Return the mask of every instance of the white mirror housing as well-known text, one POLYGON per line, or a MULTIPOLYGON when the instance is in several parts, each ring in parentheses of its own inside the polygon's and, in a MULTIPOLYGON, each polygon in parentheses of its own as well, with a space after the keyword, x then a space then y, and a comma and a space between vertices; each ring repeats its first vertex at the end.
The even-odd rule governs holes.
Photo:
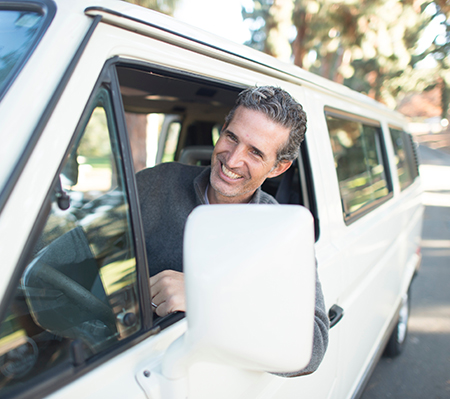
POLYGON ((300 370, 308 364, 312 353, 315 300, 315 266, 313 217, 305 207, 283 205, 215 205, 197 207, 188 218, 185 232, 184 247, 184 265, 188 331, 169 348, 163 359, 162 374, 170 380, 185 378, 189 366, 198 361, 216 362, 254 371, 291 372, 300 370))

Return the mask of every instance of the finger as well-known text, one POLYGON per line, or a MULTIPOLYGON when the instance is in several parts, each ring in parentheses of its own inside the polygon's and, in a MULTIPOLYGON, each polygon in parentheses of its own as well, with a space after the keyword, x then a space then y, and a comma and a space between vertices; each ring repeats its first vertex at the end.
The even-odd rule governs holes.
POLYGON ((184 291, 183 286, 172 280, 161 280, 155 285, 155 289, 152 292, 152 302, 158 306, 160 306, 164 302, 169 302, 168 304, 171 308, 178 307, 180 303, 184 303, 184 298, 185 294, 184 291))
POLYGON ((168 298, 157 306, 156 311, 157 315, 162 316, 178 311, 186 311, 184 296, 185 295, 175 295, 168 298))
POLYGON ((156 314, 161 317, 166 316, 168 313, 169 315, 168 308, 165 302, 162 302, 155 310, 156 314))

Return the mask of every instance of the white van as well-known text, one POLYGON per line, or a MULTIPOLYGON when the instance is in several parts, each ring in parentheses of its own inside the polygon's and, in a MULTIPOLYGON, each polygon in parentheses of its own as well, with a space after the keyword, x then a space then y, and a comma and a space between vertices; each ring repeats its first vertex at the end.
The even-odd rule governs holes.
POLYGON ((358 397, 381 353, 399 354, 405 341, 411 282, 420 262, 420 237, 423 211, 416 149, 400 115, 358 93, 243 46, 239 46, 152 11, 123 2, 95 0, 0 0, 0 299, 0 398, 178 398, 283 398, 345 399, 358 397), (134 173, 161 162, 207 163, 226 114, 242 89, 253 85, 280 85, 304 105, 308 118, 308 130, 297 160, 285 175, 267 181, 263 188, 285 206, 205 206, 197 208, 188 220, 184 242, 187 312, 154 319, 148 280, 152 259, 147 259, 134 173), (273 373, 299 370, 308 363, 311 353, 314 304, 315 256, 331 326, 328 349, 316 373, 288 379, 273 373))

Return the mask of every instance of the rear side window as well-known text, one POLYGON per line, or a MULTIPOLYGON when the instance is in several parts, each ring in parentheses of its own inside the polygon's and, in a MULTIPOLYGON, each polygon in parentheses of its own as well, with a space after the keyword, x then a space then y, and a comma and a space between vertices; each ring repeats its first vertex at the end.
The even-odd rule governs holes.
POLYGON ((326 110, 326 117, 338 180, 345 222, 349 223, 379 205, 392 195, 391 183, 387 174, 385 148, 381 128, 378 123, 339 113, 326 110))
POLYGON ((399 129, 390 127, 389 128, 393 144, 398 177, 401 191, 410 186, 418 175, 418 167, 417 156, 415 152, 414 144, 410 135, 399 129))
MULTIPOLYGON (((17 3, 14 7, 0 4, 0 99, 8 88, 31 53, 50 22, 55 10, 48 10, 45 4, 36 4, 29 3, 24 7, 17 3)), ((50 8, 54 8, 54 6, 49 4, 50 8)))

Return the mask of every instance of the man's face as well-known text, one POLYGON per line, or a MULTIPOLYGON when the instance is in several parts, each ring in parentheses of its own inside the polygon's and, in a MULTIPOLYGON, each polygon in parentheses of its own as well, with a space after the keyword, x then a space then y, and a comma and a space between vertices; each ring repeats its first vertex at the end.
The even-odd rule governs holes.
POLYGON ((276 163, 277 150, 289 139, 289 129, 284 127, 268 118, 264 113, 240 106, 236 109, 233 119, 222 132, 214 150, 211 161, 211 169, 210 186, 208 192, 209 203, 245 203, 249 201, 256 190, 268 177, 274 177, 284 172, 292 163, 287 161, 276 163))

